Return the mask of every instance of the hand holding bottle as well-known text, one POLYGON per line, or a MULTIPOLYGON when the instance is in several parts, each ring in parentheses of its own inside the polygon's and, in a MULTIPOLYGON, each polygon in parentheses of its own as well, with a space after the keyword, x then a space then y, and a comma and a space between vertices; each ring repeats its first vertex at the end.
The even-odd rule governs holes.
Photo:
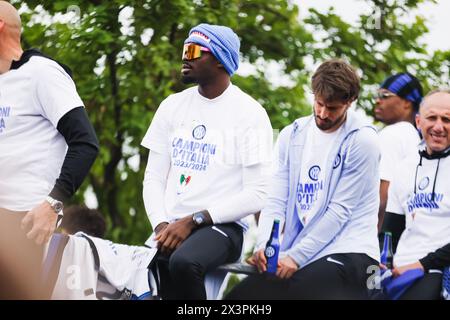
POLYGON ((295 261, 289 256, 285 256, 278 261, 278 266, 276 274, 276 276, 280 278, 281 279, 289 279, 299 268, 299 267, 295 261))
POLYGON ((257 251, 246 261, 250 264, 256 266, 256 267, 260 274, 267 271, 267 261, 264 253, 264 249, 261 249, 257 251))

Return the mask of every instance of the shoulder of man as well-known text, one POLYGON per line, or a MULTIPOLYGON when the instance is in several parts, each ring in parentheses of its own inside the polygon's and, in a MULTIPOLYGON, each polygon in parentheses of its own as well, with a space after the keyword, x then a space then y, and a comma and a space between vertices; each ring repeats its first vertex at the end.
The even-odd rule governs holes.
POLYGON ((379 137, 375 128, 371 126, 363 126, 355 130, 350 133, 352 135, 351 139, 348 139, 348 148, 359 151, 359 153, 364 154, 371 154, 376 155, 380 158, 380 142, 379 137))
POLYGON ((308 123, 312 120, 312 116, 310 114, 309 116, 305 116, 297 119, 290 124, 283 128, 280 132, 278 136, 278 139, 279 143, 289 143, 292 139, 296 139, 297 137, 301 136, 300 133, 307 127, 308 123))
POLYGON ((188 96, 195 93, 195 90, 198 90, 196 85, 195 87, 190 87, 182 91, 173 93, 169 95, 160 102, 159 108, 171 108, 177 106, 179 105, 177 104, 183 104, 188 96))
POLYGON ((231 84, 232 88, 231 86, 232 93, 235 97, 238 96, 240 104, 250 108, 260 109, 265 111, 264 107, 254 98, 249 94, 247 93, 237 86, 233 84, 231 84))
POLYGON ((412 134, 416 135, 419 140, 419 137, 414 127, 411 123, 403 121, 402 121, 391 125, 389 125, 385 127, 379 131, 380 137, 390 137, 395 138, 412 134))
POLYGON ((33 74, 37 75, 42 74, 39 72, 45 72, 45 69, 52 68, 71 78, 72 78, 72 70, 66 65, 54 59, 39 51, 40 50, 32 49, 25 51, 22 57, 22 63, 28 67, 33 69, 33 74), (31 64, 25 64, 32 59, 33 63, 31 64))
POLYGON ((374 144, 378 145, 379 143, 379 137, 376 130, 373 126, 368 125, 366 126, 362 126, 356 130, 354 131, 356 141, 362 144, 374 144))

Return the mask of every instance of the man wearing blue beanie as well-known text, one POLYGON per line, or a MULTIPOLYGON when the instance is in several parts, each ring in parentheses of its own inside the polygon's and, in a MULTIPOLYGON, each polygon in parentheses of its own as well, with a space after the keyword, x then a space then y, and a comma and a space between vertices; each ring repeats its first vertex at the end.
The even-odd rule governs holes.
POLYGON ((200 45, 205 48, 207 48, 211 53, 222 65, 230 76, 232 76, 239 66, 239 57, 240 41, 238 37, 230 28, 223 26, 204 24, 200 24, 190 30, 189 37, 184 41, 185 45, 191 43, 200 45))
POLYGON ((189 35, 184 44, 182 59, 181 78, 184 83, 197 85, 170 96, 161 103, 141 144, 150 150, 145 176, 143 196, 146 210, 162 255, 158 263, 161 281, 160 292, 163 299, 205 299, 216 298, 207 294, 204 281, 206 273, 225 263, 234 262, 240 258, 243 244, 243 233, 247 228, 244 218, 261 210, 265 201, 271 165, 272 128, 266 111, 258 102, 231 83, 230 78, 238 68, 240 40, 229 27, 205 24, 200 24, 190 30, 189 35))
MULTIPOLYGON (((379 220, 378 226, 380 231, 382 227, 385 209, 388 201, 388 192, 389 184, 396 169, 395 165, 401 162, 403 159, 413 157, 417 154, 417 147, 420 141, 420 137, 418 132, 415 127, 415 117, 422 99, 423 93, 422 87, 417 78, 408 73, 399 73, 386 78, 380 86, 376 99, 376 105, 374 111, 375 119, 386 125, 379 133, 381 150, 380 171, 380 197, 379 220)), ((398 239, 394 239, 394 248, 398 239)))

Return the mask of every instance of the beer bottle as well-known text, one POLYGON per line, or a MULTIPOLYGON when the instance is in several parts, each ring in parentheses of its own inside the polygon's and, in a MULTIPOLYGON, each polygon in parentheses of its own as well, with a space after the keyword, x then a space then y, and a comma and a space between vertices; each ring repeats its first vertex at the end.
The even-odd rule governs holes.
POLYGON ((392 269, 393 267, 393 261, 392 240, 392 233, 388 232, 385 232, 384 236, 384 240, 382 252, 381 253, 380 262, 388 268, 386 269, 392 269))
POLYGON ((275 274, 277 269, 279 250, 280 250, 279 229, 279 225, 280 221, 277 219, 275 219, 273 225, 270 238, 266 244, 265 252, 265 256, 267 260, 267 273, 275 274))

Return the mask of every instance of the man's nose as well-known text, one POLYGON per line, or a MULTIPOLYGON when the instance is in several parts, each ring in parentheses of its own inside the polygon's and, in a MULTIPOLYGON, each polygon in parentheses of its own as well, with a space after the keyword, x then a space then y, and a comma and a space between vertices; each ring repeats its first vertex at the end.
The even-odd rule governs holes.
POLYGON ((433 128, 434 131, 439 133, 444 131, 444 127, 443 123, 441 119, 437 119, 437 120, 434 125, 433 128))
POLYGON ((327 112, 325 107, 321 107, 318 109, 317 116, 322 119, 326 119, 328 116, 328 112, 327 112))

